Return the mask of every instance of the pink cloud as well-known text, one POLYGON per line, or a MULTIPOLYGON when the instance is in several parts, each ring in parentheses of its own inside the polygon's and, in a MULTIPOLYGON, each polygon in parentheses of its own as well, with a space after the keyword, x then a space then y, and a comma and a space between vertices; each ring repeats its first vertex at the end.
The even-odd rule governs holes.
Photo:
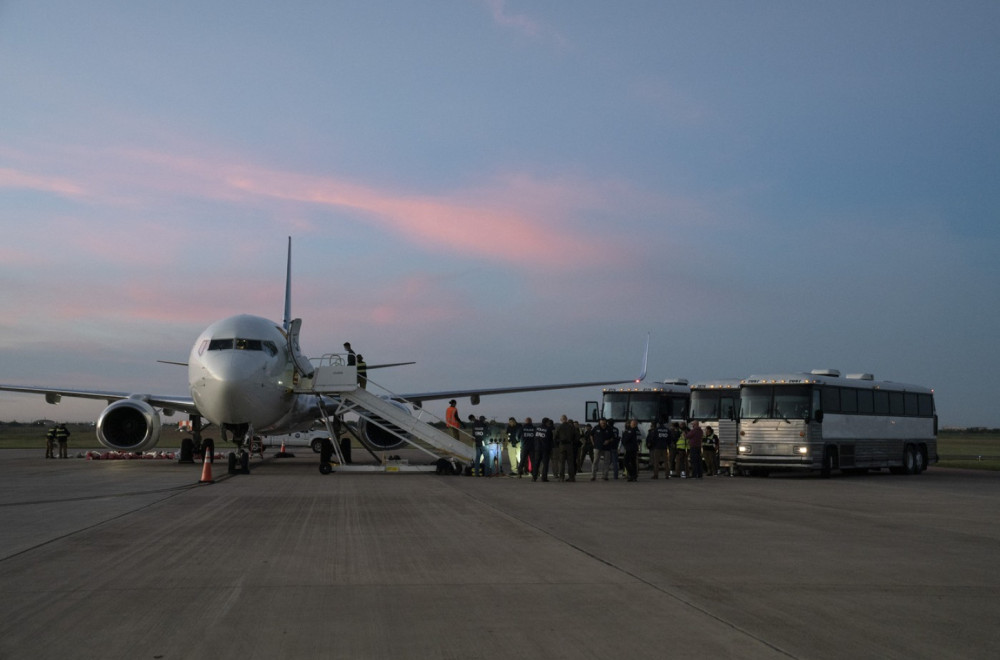
POLYGON ((63 178, 34 175, 7 168, 0 168, 0 188, 9 188, 26 189, 57 194, 64 196, 78 196, 84 194, 84 189, 78 184, 63 178))
POLYGON ((506 6, 506 0, 485 0, 485 3, 490 10, 494 21, 499 25, 509 28, 513 28, 529 36, 537 36, 540 30, 539 24, 535 21, 523 14, 511 14, 506 6))

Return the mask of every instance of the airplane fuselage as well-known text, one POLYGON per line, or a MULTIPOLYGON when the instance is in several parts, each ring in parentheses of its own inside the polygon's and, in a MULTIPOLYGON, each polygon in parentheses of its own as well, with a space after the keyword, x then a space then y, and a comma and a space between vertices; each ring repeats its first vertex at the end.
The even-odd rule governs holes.
POLYGON ((287 348, 287 337, 279 325, 264 318, 248 315, 237 315, 214 323, 199 336, 190 353, 188 364, 189 387, 192 398, 202 416, 220 426, 247 424, 259 432, 286 425, 299 406, 298 397, 293 393, 295 370, 287 348))

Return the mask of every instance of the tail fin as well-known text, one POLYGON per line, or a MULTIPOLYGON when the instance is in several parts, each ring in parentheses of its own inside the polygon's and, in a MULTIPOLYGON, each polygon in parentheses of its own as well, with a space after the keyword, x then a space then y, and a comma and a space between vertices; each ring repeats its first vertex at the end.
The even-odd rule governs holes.
POLYGON ((285 298, 284 309, 283 328, 287 333, 292 323, 291 312, 291 254, 292 240, 290 236, 288 238, 286 276, 285 298))
POLYGON ((650 333, 647 333, 640 375, 634 382, 638 383, 642 382, 645 378, 647 374, 647 370, 648 354, 650 338, 650 333))

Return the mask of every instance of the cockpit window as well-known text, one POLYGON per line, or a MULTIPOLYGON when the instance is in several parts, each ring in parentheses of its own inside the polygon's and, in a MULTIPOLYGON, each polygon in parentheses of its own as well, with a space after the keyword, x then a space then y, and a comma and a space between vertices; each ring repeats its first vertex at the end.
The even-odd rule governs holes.
POLYGON ((234 350, 261 351, 266 352, 269 356, 274 357, 279 353, 276 344, 270 341, 263 341, 258 339, 236 338, 228 338, 226 339, 213 339, 209 342, 208 351, 234 350))

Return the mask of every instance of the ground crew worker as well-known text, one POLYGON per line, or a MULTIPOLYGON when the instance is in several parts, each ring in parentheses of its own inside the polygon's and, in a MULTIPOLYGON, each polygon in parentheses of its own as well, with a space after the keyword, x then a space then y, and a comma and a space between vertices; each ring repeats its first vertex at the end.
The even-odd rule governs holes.
POLYGON ((46 452, 45 459, 55 458, 54 452, 56 443, 56 432, 57 426, 53 425, 46 433, 46 452))
MULTIPOLYGON (((675 446, 674 454, 675 470, 681 478, 687 478, 687 464, 688 442, 682 429, 677 438, 675 446)), ((679 424, 675 423, 679 430, 680 428, 679 424)))
POLYGON ((448 431, 455 440, 459 440, 459 429, 463 427, 463 425, 459 417, 456 400, 449 400, 449 406, 446 411, 446 424, 448 431))
POLYGON ((702 457, 703 431, 700 427, 700 422, 696 420, 691 422, 691 428, 684 435, 688 442, 688 448, 690 471, 692 478, 701 479, 703 475, 702 464, 702 457))
POLYGON ((68 458, 68 438, 70 433, 65 424, 61 423, 55 427, 55 438, 58 444, 59 450, 59 458, 68 458))

